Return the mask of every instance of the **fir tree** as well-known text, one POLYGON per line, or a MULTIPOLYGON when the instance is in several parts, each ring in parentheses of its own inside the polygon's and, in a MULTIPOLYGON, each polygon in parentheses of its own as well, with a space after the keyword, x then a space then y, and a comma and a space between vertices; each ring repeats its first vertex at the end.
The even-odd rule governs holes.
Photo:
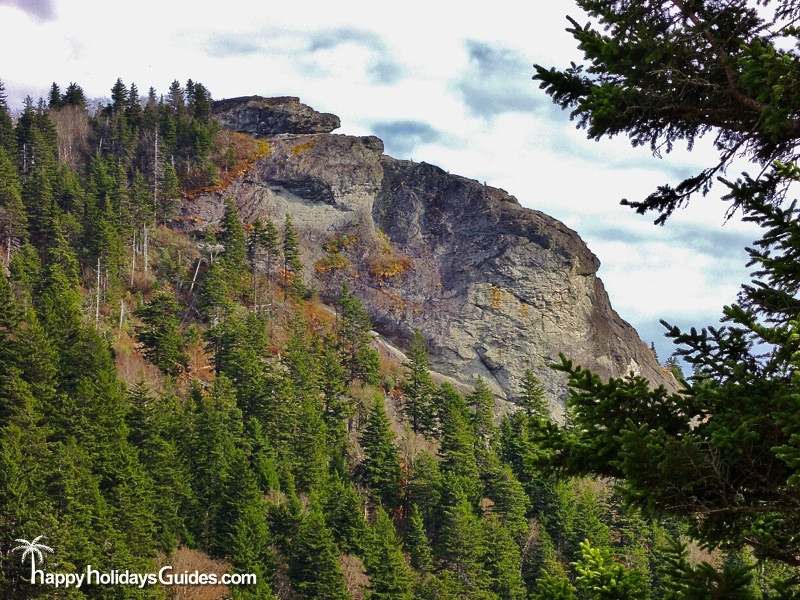
POLYGON ((411 600, 411 572, 406 562, 394 525, 386 512, 382 507, 378 507, 375 516, 375 522, 372 527, 366 562, 367 570, 370 580, 370 589, 369 598, 379 600, 411 600))
POLYGON ((253 224, 247 239, 247 257, 250 267, 252 282, 252 297, 253 311, 257 313, 258 305, 258 264, 261 253, 261 239, 263 236, 263 226, 260 219, 256 219, 253 224))
POLYGON ((435 538, 439 523, 439 512, 443 490, 443 481, 438 460, 428 452, 422 451, 414 459, 412 473, 409 481, 407 493, 408 501, 419 508, 426 530, 431 538, 435 538))
POLYGON ((236 459, 240 458, 243 426, 241 413, 236 404, 235 390, 227 376, 218 375, 209 394, 203 394, 196 390, 194 394, 195 410, 192 443, 189 453, 190 467, 194 475, 193 486, 198 508, 197 514, 190 524, 197 541, 210 548, 215 542, 222 543, 216 527, 219 523, 218 514, 221 507, 236 459))
POLYGON ((349 290, 347 286, 343 285, 338 299, 339 317, 337 324, 337 332, 338 342, 342 363, 348 371, 351 379, 359 379, 368 383, 377 383, 378 373, 378 359, 376 351, 370 347, 371 339, 371 320, 362 303, 349 290))
POLYGON ((519 403, 523 408, 528 416, 542 420, 549 420, 550 413, 546 396, 540 382, 532 370, 528 368, 524 375, 521 387, 522 388, 519 403))
POLYGON ((489 474, 488 495, 494 502, 493 513, 498 515, 503 525, 513 536, 516 541, 522 541, 527 534, 529 528, 526 516, 529 504, 528 498, 521 484, 516 478, 508 465, 498 465, 489 474))
POLYGON ((536 581, 536 588, 534 592, 531 596, 531 600, 576 600, 576 591, 560 564, 554 562, 541 570, 536 581))
POLYGON ((646 600, 650 597, 646 584, 640 573, 629 570, 613 560, 609 549, 594 547, 587 541, 580 544, 581 558, 575 565, 577 587, 582 596, 603 600, 620 600, 624 598, 634 598, 646 600))
POLYGON ((180 195, 180 187, 178 177, 176 173, 175 168, 171 162, 167 161, 164 165, 161 177, 160 198, 160 222, 166 223, 175 217, 180 195))
POLYGON ((246 269, 247 261, 247 247, 245 233, 238 215, 238 211, 234 200, 229 197, 225 203, 225 210, 221 224, 220 241, 225 249, 222 259, 229 276, 235 281, 240 280, 246 269))
POLYGON ((187 361, 184 349, 184 342, 180 329, 180 323, 178 318, 179 308, 173 294, 166 291, 160 291, 137 312, 138 316, 142 319, 143 325, 137 329, 138 340, 145 346, 145 356, 163 372, 175 376, 185 368, 187 361))
POLYGON ((408 524, 407 545, 411 561, 411 565, 420 572, 430 572, 433 566, 432 553, 430 543, 427 537, 423 520, 422 515, 417 504, 415 502, 412 506, 408 524))
POLYGON ((781 3, 773 14, 764 13, 758 2, 635 2, 579 0, 589 19, 585 26, 572 19, 570 30, 585 59, 562 70, 537 65, 535 78, 558 105, 571 111, 571 115, 593 139, 625 133, 634 144, 669 150, 683 139, 690 145, 712 130, 717 158, 703 170, 675 185, 663 185, 642 200, 624 201, 641 214, 652 213, 662 225, 675 211, 709 189, 732 162, 741 158, 756 163, 756 176, 745 172, 735 181, 719 178, 731 210, 765 229, 761 238, 747 250, 755 281, 743 287, 738 303, 724 308, 724 326, 684 332, 669 325, 667 333, 679 347, 680 356, 699 373, 685 393, 669 393, 664 387, 653 389, 643 377, 613 379, 607 383, 564 358, 559 368, 569 376, 574 426, 561 437, 556 463, 569 456, 567 472, 626 480, 627 500, 652 512, 690 518, 692 535, 713 546, 752 547, 757 555, 799 565, 798 513, 784 508, 795 504, 799 432, 791 399, 797 395, 796 335, 800 279, 795 268, 798 251, 798 212, 794 202, 783 202, 800 175, 794 159, 800 133, 796 112, 798 52, 778 39, 793 27, 797 7, 793 2, 781 3))
POLYGON ((7 262, 10 258, 8 250, 24 241, 27 231, 27 216, 22 199, 22 189, 15 166, 4 148, 0 145, 0 242, 2 242, 2 253, 7 262))
POLYGON ((305 289, 302 278, 303 273, 303 269, 300 257, 299 243, 290 214, 288 212, 285 217, 283 242, 282 247, 284 260, 283 269, 287 285, 294 293, 302 295, 305 289))
POLYGON ((126 109, 126 115, 128 123, 133 127, 136 128, 140 127, 142 123, 142 107, 138 89, 135 83, 130 84, 128 103, 126 109))
POLYGON ((473 425, 477 441, 479 441, 483 448, 487 448, 492 445, 496 434, 496 427, 494 421, 494 406, 495 408, 494 396, 483 378, 478 378, 475 383, 474 390, 469 396, 467 400, 469 405, 473 412, 473 425))
POLYGON ((360 442, 365 454, 361 467, 366 482, 378 498, 388 507, 396 506, 399 498, 401 473, 397 450, 394 444, 394 437, 381 399, 377 398, 370 409, 365 428, 360 438, 360 442))
POLYGON ((475 437, 462 400, 455 391, 450 388, 452 395, 443 410, 441 443, 440 448, 441 466, 442 472, 450 476, 452 484, 456 485, 470 500, 477 502, 481 489, 481 485, 476 457, 476 448, 475 437))
POLYGON ((405 413, 411 424, 412 430, 430 435, 436 431, 436 425, 433 405, 434 401, 433 397, 435 388, 430 376, 428 356, 424 339, 419 331, 415 331, 409 351, 409 359, 406 365, 409 371, 403 387, 405 398, 405 413))
POLYGON ((474 513, 468 499, 456 488, 451 488, 451 494, 444 507, 440 537, 440 556, 446 567, 453 572, 468 589, 486 589, 488 581, 483 566, 487 550, 482 523, 474 513))
POLYGON ((265 261, 265 269, 267 281, 267 300, 271 305, 272 297, 273 264, 278 255, 278 232, 272 220, 268 218, 263 222, 263 229, 259 236, 259 245, 266 254, 265 261))
POLYGON ((131 442, 138 448, 141 460, 152 480, 156 492, 153 501, 156 531, 155 536, 158 547, 167 552, 175 548, 180 541, 189 541, 190 537, 186 524, 187 518, 194 510, 193 502, 194 498, 189 482, 191 478, 186 458, 180 452, 180 432, 189 416, 181 410, 180 400, 172 396, 156 398, 142 383, 133 387, 129 393, 130 409, 127 416, 131 442))
POLYGON ((325 487, 324 507, 325 519, 329 525, 338 545, 343 551, 351 553, 362 553, 364 549, 365 536, 367 527, 364 517, 364 503, 357 490, 351 482, 343 478, 338 473, 330 477, 325 487))
POLYGON ((63 96, 63 104, 77 107, 85 110, 87 101, 83 89, 78 84, 71 82, 66 89, 63 96))
POLYGON ((519 546, 509 530, 495 518, 489 518, 485 523, 486 532, 485 533, 486 539, 491 541, 491 549, 486 552, 485 564, 491 581, 490 587, 501 600, 524 600, 527 594, 521 572, 521 559, 519 546))
POLYGON ((181 86, 179 81, 174 80, 170 85, 167 95, 166 102, 167 107, 171 110, 173 114, 182 114, 185 108, 185 96, 183 88, 181 86))
POLYGON ((49 109, 54 110, 60 108, 62 105, 62 95, 59 87, 57 83, 53 82, 50 89, 48 99, 48 105, 49 109))
POLYGON ((128 90, 121 78, 118 78, 111 90, 111 97, 112 101, 111 108, 114 113, 122 111, 128 106, 129 101, 128 90))
POLYGON ((0 81, 0 148, 2 148, 7 152, 9 157, 15 157, 17 150, 17 143, 13 125, 7 101, 7 96, 5 91, 5 87, 1 79, 0 81))
POLYGON ((255 586, 238 586, 232 589, 232 598, 236 600, 270 600, 277 597, 273 594, 270 583, 273 576, 274 560, 270 545, 269 529, 266 519, 263 503, 259 501, 254 501, 242 507, 239 513, 230 537, 230 541, 228 545, 232 563, 237 572, 244 573, 253 573, 257 577, 255 586))
POLYGON ((304 515, 292 544, 291 555, 289 559, 289 577, 294 588, 301 597, 313 600, 345 600, 349 597, 339 562, 339 554, 330 531, 326 525, 321 511, 318 506, 312 505, 309 511, 304 515))

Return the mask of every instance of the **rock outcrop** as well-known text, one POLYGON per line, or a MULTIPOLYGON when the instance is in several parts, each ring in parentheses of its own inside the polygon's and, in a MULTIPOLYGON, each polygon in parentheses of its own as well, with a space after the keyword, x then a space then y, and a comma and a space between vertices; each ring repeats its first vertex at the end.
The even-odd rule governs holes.
MULTIPOLYGON (((300 233, 307 278, 323 297, 333 299, 345 280, 367 306, 381 335, 403 348, 416 328, 428 340, 433 369, 467 384, 479 375, 487 380, 499 398, 515 399, 524 370, 532 367, 555 398, 564 398, 564 377, 547 366, 562 352, 603 376, 622 375, 634 370, 655 383, 675 387, 674 379, 662 369, 634 329, 614 312, 597 273, 600 262, 575 232, 558 221, 538 211, 525 208, 509 193, 466 178, 452 175, 433 165, 397 160, 383 154, 383 143, 377 138, 316 133, 297 135, 297 128, 311 109, 299 103, 258 99, 259 123, 271 123, 270 127, 251 126, 252 97, 215 103, 215 110, 222 124, 263 136, 269 144, 269 154, 258 161, 223 193, 235 196, 243 220, 269 217, 279 223, 289 211, 300 233), (281 130, 271 106, 283 111, 289 106, 299 107, 297 116, 280 116, 288 124, 281 130)), ((223 211, 223 194, 211 193, 184 204, 180 223, 187 230, 200 230, 218 223, 223 211)))
POLYGON ((213 105, 213 113, 223 126, 230 129, 259 136, 287 133, 305 134, 320 133, 329 133, 341 126, 338 116, 328 113, 320 113, 300 102, 298 97, 284 97, 266 98, 259 96, 247 96, 216 101, 213 105))

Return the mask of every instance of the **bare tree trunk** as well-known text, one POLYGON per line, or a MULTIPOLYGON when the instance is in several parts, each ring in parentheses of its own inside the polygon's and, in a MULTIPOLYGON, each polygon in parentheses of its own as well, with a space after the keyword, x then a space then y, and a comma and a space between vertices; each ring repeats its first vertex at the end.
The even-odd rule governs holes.
POLYGON ((95 318, 95 326, 97 327, 99 323, 99 315, 100 293, 100 272, 101 274, 100 265, 100 259, 99 255, 97 259, 96 278, 96 295, 95 318))
POLYGON ((133 234, 132 249, 131 270, 130 281, 130 285, 133 287, 136 262, 136 229, 134 226, 133 234))
POLYGON ((123 324, 124 312, 125 305, 124 303, 124 299, 120 299, 120 306, 119 323, 118 328, 121 329, 123 324))
POLYGON ((158 165, 159 161, 158 152, 158 125, 155 129, 154 148, 153 177, 153 195, 154 217, 156 224, 158 217, 158 165))
POLYGON ((254 313, 258 314, 258 307, 257 284, 257 273, 256 260, 254 260, 252 265, 253 277, 253 309, 254 313))
POLYGON ((272 272, 272 253, 268 251, 267 258, 266 270, 267 282, 267 290, 268 300, 271 305, 271 294, 272 272))
POLYGON ((144 225, 143 232, 143 269, 145 274, 149 273, 148 272, 148 230, 147 225, 144 225))
POLYGON ((189 293, 191 294, 195 285, 195 284, 198 274, 201 262, 202 262, 202 257, 198 257, 198 261, 193 277, 190 287, 189 293))

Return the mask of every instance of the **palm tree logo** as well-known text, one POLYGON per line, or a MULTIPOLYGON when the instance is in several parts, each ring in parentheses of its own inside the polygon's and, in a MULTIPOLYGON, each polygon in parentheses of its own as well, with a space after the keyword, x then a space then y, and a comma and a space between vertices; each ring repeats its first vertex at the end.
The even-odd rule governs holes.
POLYGON ((26 558, 30 556, 31 570, 31 581, 33 581, 36 568, 36 561, 43 562, 43 551, 53 554, 54 550, 50 547, 39 542, 46 536, 41 535, 30 541, 23 539, 15 539, 14 541, 22 544, 12 549, 12 552, 22 551, 21 559, 23 564, 26 558))

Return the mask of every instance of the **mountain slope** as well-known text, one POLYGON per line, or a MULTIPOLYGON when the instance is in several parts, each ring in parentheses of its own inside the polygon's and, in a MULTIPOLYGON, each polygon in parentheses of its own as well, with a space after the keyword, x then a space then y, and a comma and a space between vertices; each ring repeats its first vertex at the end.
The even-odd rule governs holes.
POLYGON ((330 134, 340 123, 334 115, 316 112, 292 97, 265 99, 256 96, 219 101, 214 106, 214 114, 222 125, 263 138, 268 146, 263 156, 224 190, 202 194, 183 205, 176 225, 185 231, 200 231, 219 222, 225 197, 232 195, 245 222, 267 217, 279 222, 290 213, 299 231, 310 281, 324 299, 335 296, 345 279, 367 306, 379 332, 403 348, 416 328, 428 340, 433 368, 468 384, 477 376, 484 377, 498 397, 514 399, 524 371, 531 367, 554 397, 564 398, 563 377, 546 366, 562 352, 604 377, 635 371, 657 384, 676 385, 632 328, 613 309, 597 272, 600 262, 575 232, 539 211, 527 209, 505 191, 448 173, 433 165, 398 160, 383 154, 383 144, 378 138, 330 134))

